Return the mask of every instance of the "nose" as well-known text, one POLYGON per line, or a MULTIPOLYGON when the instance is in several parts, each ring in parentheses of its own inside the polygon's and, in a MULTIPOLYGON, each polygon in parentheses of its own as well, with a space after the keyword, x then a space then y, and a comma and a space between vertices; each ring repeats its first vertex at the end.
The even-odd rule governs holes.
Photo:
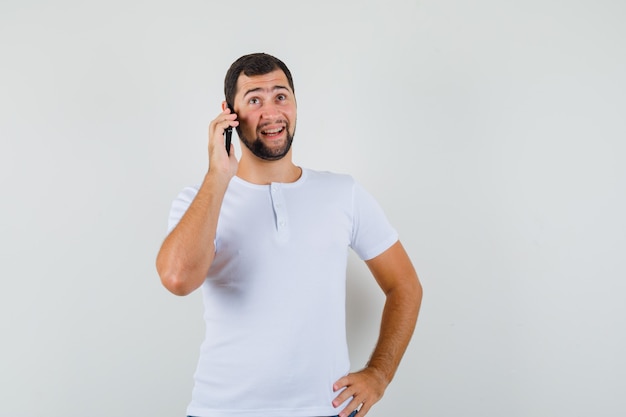
POLYGON ((279 109, 277 105, 272 102, 268 102, 270 103, 264 103, 261 114, 261 118, 266 119, 271 119, 275 118, 280 115, 279 109))

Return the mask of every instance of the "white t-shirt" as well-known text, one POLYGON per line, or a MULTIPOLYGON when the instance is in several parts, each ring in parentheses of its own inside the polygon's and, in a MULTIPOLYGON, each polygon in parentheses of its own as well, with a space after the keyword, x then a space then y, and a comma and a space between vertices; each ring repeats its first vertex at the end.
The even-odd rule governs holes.
MULTIPOLYGON (((202 346, 188 415, 207 417, 303 417, 336 415, 342 408, 334 408, 331 402, 337 396, 331 385, 350 369, 345 328, 345 285, 348 247, 352 248, 361 259, 368 260, 382 253, 397 241, 398 236, 373 198, 349 176, 303 169, 302 177, 294 183, 251 184, 237 177, 232 179, 225 195, 217 225, 215 257, 202 288, 205 311, 206 335, 202 346)), ((170 231, 176 225, 197 193, 198 187, 184 189, 172 205, 169 222, 170 231)))

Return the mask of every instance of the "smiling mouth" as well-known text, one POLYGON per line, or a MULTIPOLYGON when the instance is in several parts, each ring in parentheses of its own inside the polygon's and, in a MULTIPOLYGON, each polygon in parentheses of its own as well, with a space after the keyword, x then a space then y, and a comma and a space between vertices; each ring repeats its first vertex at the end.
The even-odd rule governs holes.
POLYGON ((276 127, 278 128, 269 129, 265 129, 260 132, 263 135, 270 138, 275 137, 281 134, 285 129, 285 127, 276 127))

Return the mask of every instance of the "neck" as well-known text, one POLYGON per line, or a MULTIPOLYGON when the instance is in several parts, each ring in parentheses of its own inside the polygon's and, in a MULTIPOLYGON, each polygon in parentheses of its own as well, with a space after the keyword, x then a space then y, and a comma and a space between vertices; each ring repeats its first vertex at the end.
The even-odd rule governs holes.
POLYGON ((293 164, 291 157, 291 150, 282 159, 275 161, 269 161, 263 160, 253 155, 245 150, 243 153, 239 162, 237 173, 238 177, 250 183, 264 185, 274 182, 289 183, 297 181, 300 177, 302 172, 301 168, 293 164))

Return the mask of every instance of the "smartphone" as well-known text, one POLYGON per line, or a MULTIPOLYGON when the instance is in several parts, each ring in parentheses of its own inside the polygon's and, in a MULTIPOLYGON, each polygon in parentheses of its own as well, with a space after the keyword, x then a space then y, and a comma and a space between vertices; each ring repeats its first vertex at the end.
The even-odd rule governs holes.
MULTIPOLYGON (((224 132, 225 140, 225 146, 227 154, 230 155, 230 151, 232 138, 232 126, 228 126, 225 130, 224 132)), ((231 111, 231 113, 235 113, 233 109, 229 104, 228 107, 231 111)))

